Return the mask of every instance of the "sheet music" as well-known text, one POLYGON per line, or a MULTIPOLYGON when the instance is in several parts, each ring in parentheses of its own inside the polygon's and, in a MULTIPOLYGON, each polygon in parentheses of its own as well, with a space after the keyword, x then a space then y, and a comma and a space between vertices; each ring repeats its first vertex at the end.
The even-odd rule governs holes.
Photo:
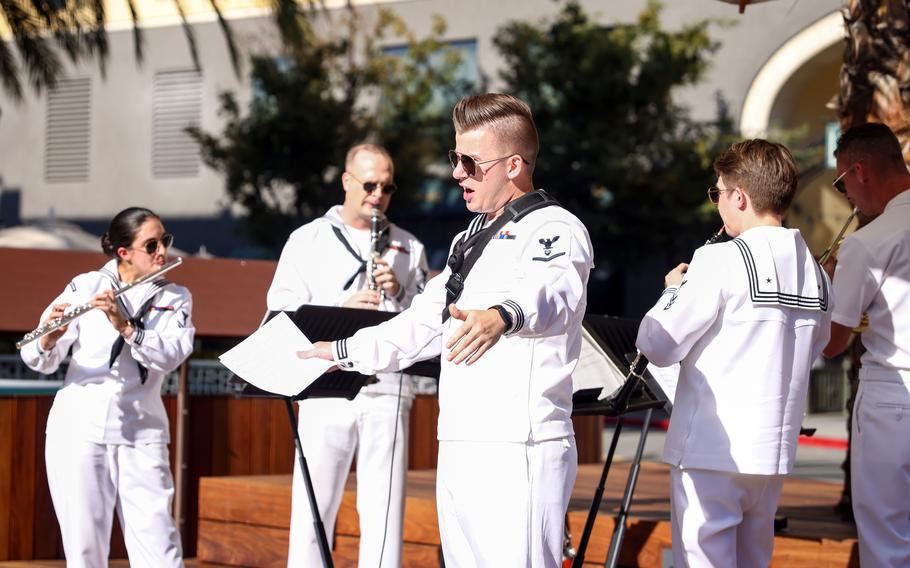
POLYGON ((666 367, 657 367, 649 362, 647 368, 648 372, 652 375, 666 395, 669 401, 674 402, 675 398, 675 391, 677 386, 680 370, 680 364, 676 363, 666 367))
POLYGON ((582 343, 580 357, 572 376, 573 382, 573 393, 581 390, 597 388, 602 389, 600 397, 604 398, 619 389, 625 381, 625 374, 615 366, 611 360, 605 355, 587 329, 582 328, 582 343))
POLYGON ((235 374, 256 387, 265 391, 286 396, 297 395, 311 384, 331 367, 335 363, 321 359, 299 359, 295 352, 311 348, 312 344, 285 313, 280 313, 236 346, 219 357, 220 362, 235 374))

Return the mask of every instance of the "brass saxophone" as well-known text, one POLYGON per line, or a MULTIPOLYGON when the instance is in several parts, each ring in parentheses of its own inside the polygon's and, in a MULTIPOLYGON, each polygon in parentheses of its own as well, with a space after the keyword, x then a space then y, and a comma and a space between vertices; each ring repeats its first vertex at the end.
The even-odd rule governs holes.
MULTIPOLYGON (((49 320, 24 336, 21 340, 16 343, 16 348, 20 349, 25 345, 68 324, 80 316, 92 310, 93 306, 91 302, 88 302, 75 307, 60 317, 49 320)), ((114 292, 114 298, 118 297, 131 288, 150 281, 156 279, 172 269, 180 265, 184 261, 180 256, 163 265, 159 269, 139 278, 133 282, 122 287, 114 292)))
MULTIPOLYGON (((840 247, 845 237, 845 232, 858 213, 858 209, 854 208, 850 215, 830 245, 818 258, 818 263, 823 266, 828 260, 832 258, 836 259, 840 247)), ((855 333, 862 333, 869 327, 869 318, 867 313, 863 313, 860 324, 852 330, 855 333)))
POLYGON ((375 274, 377 266, 376 259, 380 258, 382 254, 380 239, 382 231, 385 227, 386 223, 386 219, 382 212, 377 208, 373 208, 371 215, 370 244, 370 257, 367 264, 367 278, 369 290, 374 291, 378 289, 380 294, 380 302, 384 301, 386 297, 385 290, 380 289, 376 281, 375 274))
POLYGON ((859 211, 855 207, 834 239, 829 247, 819 256, 818 260, 819 264, 824 265, 828 259, 832 257, 836 258, 838 250, 844 239, 845 232, 859 211))

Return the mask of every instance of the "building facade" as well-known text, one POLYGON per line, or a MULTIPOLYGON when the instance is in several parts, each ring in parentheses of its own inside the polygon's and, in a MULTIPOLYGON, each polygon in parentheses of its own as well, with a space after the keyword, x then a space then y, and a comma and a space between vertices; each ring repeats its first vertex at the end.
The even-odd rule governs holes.
MULTIPOLYGON (((172 1, 146 0, 137 3, 145 39, 143 61, 134 58, 133 32, 125 1, 108 4, 110 55, 104 75, 96 64, 71 65, 56 90, 39 95, 29 92, 25 101, 17 104, 0 91, 0 185, 2 192, 0 219, 29 221, 53 217, 76 222, 99 235, 109 217, 124 207, 140 203, 160 213, 188 252, 203 248, 217 255, 240 256, 250 253, 224 196, 224 179, 201 163, 195 144, 182 130, 194 124, 209 132, 220 132, 223 123, 217 112, 219 92, 235 91, 242 107, 251 99, 248 56, 255 53, 279 53, 279 41, 265 2, 241 0, 220 3, 244 59, 240 75, 233 70, 223 33, 207 0, 183 2, 195 35, 202 69, 195 69, 186 37, 172 1)), ((710 34, 721 45, 702 84, 678 91, 678 100, 689 107, 696 119, 715 116, 720 97, 745 135, 788 132, 797 145, 818 146, 836 115, 825 106, 837 93, 843 30, 839 0, 778 0, 752 5, 741 16, 733 5, 711 0, 677 0, 667 3, 661 15, 663 26, 673 29, 703 18, 716 19, 710 34)), ((456 11, 444 0, 362 0, 354 3, 368 19, 380 8, 394 10, 419 37, 431 28, 433 14, 442 14, 448 23, 447 38, 465 48, 489 89, 497 90, 502 62, 493 44, 498 27, 511 20, 538 21, 556 13, 562 6, 551 0, 461 0, 456 11)), ((804 185, 791 223, 806 229, 811 240, 824 241, 847 215, 846 205, 833 196, 826 181, 831 171, 821 167, 804 173, 804 185)), ((579 3, 603 25, 633 22, 647 1, 585 0, 579 3)), ((329 10, 343 9, 344 1, 329 2, 329 10)))

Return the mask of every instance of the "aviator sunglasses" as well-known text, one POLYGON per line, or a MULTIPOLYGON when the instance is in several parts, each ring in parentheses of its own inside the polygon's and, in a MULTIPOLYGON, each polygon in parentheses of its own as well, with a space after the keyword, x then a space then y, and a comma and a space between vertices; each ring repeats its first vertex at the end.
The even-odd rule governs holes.
MULTIPOLYGON (((144 250, 147 254, 152 255, 158 250, 159 243, 159 239, 152 239, 143 244, 138 250, 144 250)), ((169 248, 172 244, 174 239, 173 235, 169 233, 165 233, 160 240, 160 244, 164 246, 164 248, 169 248)))
POLYGON ((388 183, 384 183, 372 181, 363 182, 355 176, 349 172, 345 172, 347 173, 360 184, 367 193, 373 193, 377 188, 381 188, 382 193, 385 195, 391 195, 397 190, 397 186, 392 182, 388 183))
POLYGON ((832 183, 833 186, 839 193, 844 194, 846 193, 846 188, 844 180, 845 176, 852 170, 857 166, 856 162, 835 178, 835 179, 832 183))
POLYGON ((732 191, 729 189, 721 189, 716 186, 710 186, 707 191, 707 195, 711 203, 717 205, 719 202, 721 192, 732 191))
POLYGON ((466 174, 471 177, 475 175, 477 170, 477 166, 488 163, 496 162, 507 159, 515 155, 519 156, 525 164, 530 164, 524 157, 519 154, 512 154, 505 156, 499 158, 481 161, 477 161, 470 156, 458 152, 454 150, 448 150, 448 158, 454 170, 460 162, 466 174))

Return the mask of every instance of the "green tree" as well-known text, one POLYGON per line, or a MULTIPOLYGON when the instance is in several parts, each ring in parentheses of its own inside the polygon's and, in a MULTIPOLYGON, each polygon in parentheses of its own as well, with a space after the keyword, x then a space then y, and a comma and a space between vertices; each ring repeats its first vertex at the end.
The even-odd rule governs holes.
POLYGON ((392 12, 380 11, 374 22, 365 25, 359 12, 350 7, 338 15, 315 9, 299 20, 300 39, 278 57, 260 55, 252 58, 253 98, 244 114, 234 93, 222 93, 221 111, 227 122, 220 136, 192 129, 207 164, 225 174, 227 199, 243 211, 249 236, 258 244, 277 251, 293 228, 323 213, 331 205, 340 202, 340 179, 345 153, 352 144, 368 140, 385 145, 396 163, 396 182, 407 191, 395 198, 398 205, 428 177, 431 164, 443 158, 452 137, 448 114, 454 102, 469 86, 456 78, 460 55, 439 41, 446 25, 438 17, 428 38, 416 38, 392 12), (390 54, 379 46, 390 35, 407 45, 406 56, 390 54), (330 30, 321 34, 314 31, 317 26, 330 30))
POLYGON ((535 172, 535 183, 552 191, 561 202, 582 218, 591 233, 600 267, 634 267, 662 252, 661 259, 689 257, 693 244, 701 244, 720 223, 712 207, 706 204, 705 189, 714 182, 712 163, 718 152, 728 144, 731 125, 719 103, 719 120, 708 123, 696 122, 673 99, 674 89, 699 82, 708 66, 708 59, 717 46, 708 36, 709 21, 700 21, 672 32, 660 28, 660 4, 651 1, 635 23, 607 27, 592 21, 576 1, 567 2, 552 21, 541 24, 511 22, 500 29, 495 42, 505 60, 503 77, 509 91, 528 102, 533 109, 541 139, 541 153, 535 172))

